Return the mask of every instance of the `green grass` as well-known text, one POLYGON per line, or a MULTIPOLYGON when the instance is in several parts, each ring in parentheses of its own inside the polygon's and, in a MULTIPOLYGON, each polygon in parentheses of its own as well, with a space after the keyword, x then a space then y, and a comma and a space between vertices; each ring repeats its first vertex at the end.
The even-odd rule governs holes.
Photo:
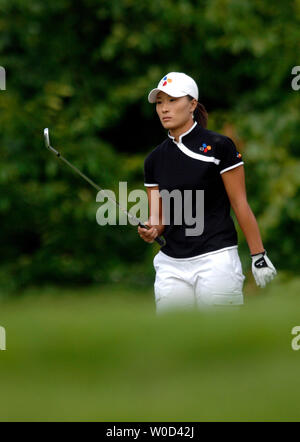
POLYGON ((300 420, 300 353, 291 349, 291 329, 300 323, 300 279, 277 278, 265 289, 255 289, 253 285, 246 287, 246 305, 240 310, 214 310, 210 312, 174 313, 159 317, 155 315, 152 290, 142 293, 118 286, 75 290, 61 290, 52 288, 31 290, 18 298, 2 300, 0 304, 0 324, 7 329, 7 351, 0 351, 0 421, 54 421, 220 421, 277 421, 300 420))

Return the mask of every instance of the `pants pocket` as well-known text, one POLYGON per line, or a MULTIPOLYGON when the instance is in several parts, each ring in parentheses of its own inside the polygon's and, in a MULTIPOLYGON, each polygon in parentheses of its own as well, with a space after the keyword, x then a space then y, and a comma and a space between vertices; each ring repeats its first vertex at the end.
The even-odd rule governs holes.
POLYGON ((197 300, 199 305, 239 305, 243 304, 243 288, 244 276, 242 273, 240 260, 236 249, 231 249, 215 255, 208 256, 206 263, 200 269, 199 276, 196 281, 196 290, 197 300))
POLYGON ((214 305, 241 305, 244 303, 243 290, 243 286, 245 277, 242 272, 242 268, 240 259, 238 253, 237 249, 232 249, 227 251, 229 260, 228 265, 228 271, 230 275, 230 283, 228 286, 224 285, 224 294, 214 294, 213 299, 214 305))
POLYGON ((242 293, 244 281, 245 279, 245 275, 243 274, 241 262, 238 253, 239 252, 235 249, 229 251, 233 253, 230 253, 232 261, 232 276, 235 282, 236 288, 237 293, 242 293))
POLYGON ((157 265, 157 261, 159 253, 159 251, 154 257, 153 262, 153 266, 155 269, 156 271, 157 265))

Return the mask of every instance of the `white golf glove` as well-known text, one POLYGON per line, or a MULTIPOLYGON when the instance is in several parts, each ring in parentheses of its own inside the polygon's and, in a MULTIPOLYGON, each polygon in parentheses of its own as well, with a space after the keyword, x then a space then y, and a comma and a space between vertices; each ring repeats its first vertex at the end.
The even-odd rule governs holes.
POLYGON ((252 255, 251 254, 252 260, 252 272, 255 279, 256 283, 259 287, 265 287, 267 283, 273 279, 277 273, 275 268, 270 260, 267 256, 267 252, 265 250, 264 252, 252 255))

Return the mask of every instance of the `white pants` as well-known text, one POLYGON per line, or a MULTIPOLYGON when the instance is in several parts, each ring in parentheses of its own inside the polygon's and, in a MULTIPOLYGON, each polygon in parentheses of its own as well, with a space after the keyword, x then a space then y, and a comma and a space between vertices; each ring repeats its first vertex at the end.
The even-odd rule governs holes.
POLYGON ((186 309, 203 308, 218 305, 239 305, 243 304, 243 294, 242 290, 245 277, 242 272, 242 268, 236 245, 232 248, 223 250, 223 249, 200 256, 196 257, 180 259, 170 257, 161 251, 158 252, 154 258, 153 263, 156 273, 154 287, 156 307, 156 313, 175 308, 186 309))

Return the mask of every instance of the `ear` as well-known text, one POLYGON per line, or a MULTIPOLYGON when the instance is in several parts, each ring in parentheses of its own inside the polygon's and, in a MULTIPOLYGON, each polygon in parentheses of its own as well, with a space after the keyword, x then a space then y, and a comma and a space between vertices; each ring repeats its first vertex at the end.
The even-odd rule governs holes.
POLYGON ((197 106, 198 102, 194 97, 192 101, 191 99, 191 103, 190 101, 192 108, 192 112, 194 112, 197 106))

